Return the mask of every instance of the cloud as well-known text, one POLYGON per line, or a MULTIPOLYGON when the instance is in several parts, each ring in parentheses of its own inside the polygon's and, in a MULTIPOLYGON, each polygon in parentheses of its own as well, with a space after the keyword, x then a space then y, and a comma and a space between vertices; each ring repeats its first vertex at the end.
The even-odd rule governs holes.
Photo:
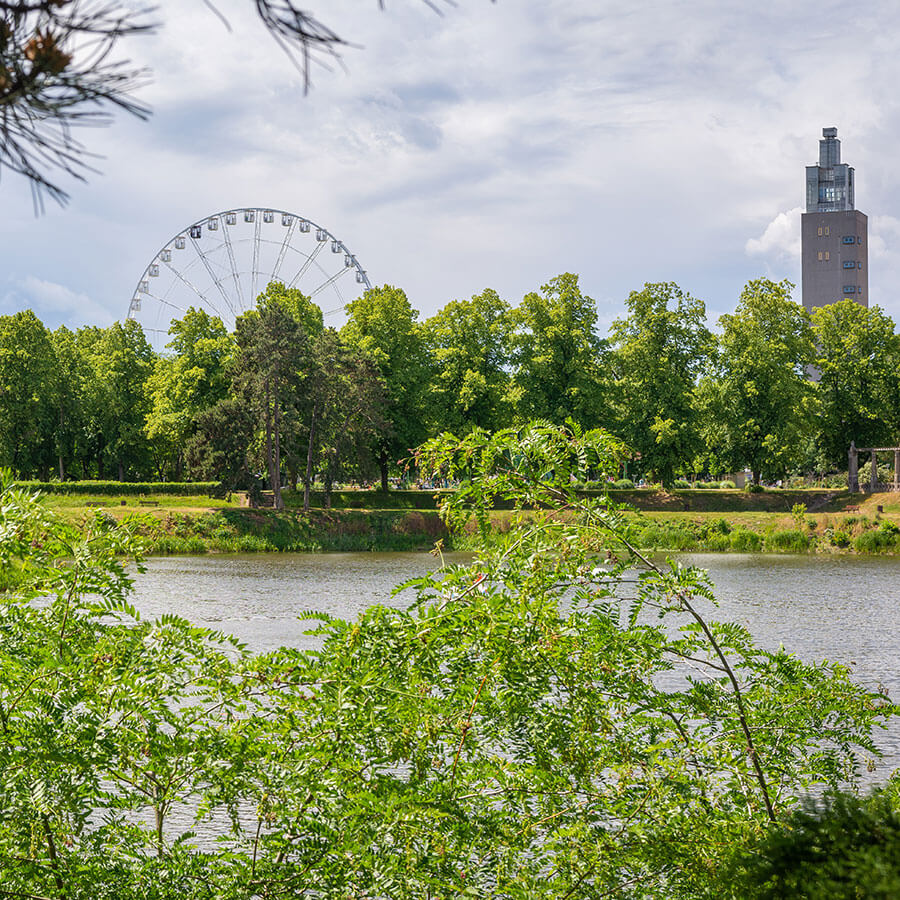
POLYGON ((802 208, 798 206, 785 212, 780 213, 769 223, 760 237, 748 239, 745 246, 746 253, 750 256, 758 256, 771 260, 782 261, 786 260, 795 261, 801 257, 801 232, 800 228, 802 208))
POLYGON ((76 328, 87 323, 105 325, 110 324, 113 319, 108 310, 85 295, 73 291, 64 285, 40 279, 29 275, 17 283, 4 294, 1 305, 5 314, 10 314, 25 308, 31 308, 45 324, 53 325, 60 323, 76 328))

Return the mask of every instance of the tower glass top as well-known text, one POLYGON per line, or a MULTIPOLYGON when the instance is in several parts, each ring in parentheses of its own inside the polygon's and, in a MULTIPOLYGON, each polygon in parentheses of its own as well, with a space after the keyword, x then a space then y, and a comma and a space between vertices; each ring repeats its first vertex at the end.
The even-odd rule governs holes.
POLYGON ((827 127, 822 130, 823 138, 819 143, 819 164, 806 167, 806 212, 823 212, 853 210, 855 201, 854 196, 854 168, 841 163, 840 141, 837 137, 837 127, 827 127))

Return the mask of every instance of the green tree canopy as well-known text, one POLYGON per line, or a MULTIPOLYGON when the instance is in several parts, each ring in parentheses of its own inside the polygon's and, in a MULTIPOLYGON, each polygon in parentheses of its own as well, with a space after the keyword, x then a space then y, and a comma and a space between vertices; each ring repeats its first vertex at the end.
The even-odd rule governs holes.
POLYGON ((612 365, 617 377, 617 397, 619 432, 631 447, 641 454, 641 466, 652 473, 666 486, 671 485, 677 472, 690 464, 701 448, 700 425, 694 399, 697 377, 706 363, 714 342, 705 322, 705 304, 682 291, 675 283, 645 284, 641 291, 632 292, 626 302, 628 317, 613 321, 611 331, 612 365))
POLYGON ((827 465, 843 469, 847 464, 847 454, 851 441, 862 447, 896 443, 900 438, 900 340, 896 334, 893 321, 878 307, 866 308, 850 300, 844 300, 814 310, 812 318, 816 347, 816 368, 819 374, 818 391, 819 411, 818 441, 827 465))
POLYGON ((605 346, 596 333, 597 312, 594 301, 582 293, 577 275, 566 273, 552 279, 537 292, 528 293, 512 314, 515 331, 512 338, 513 386, 512 395, 518 417, 524 421, 536 418, 558 423, 571 419, 586 426, 592 426, 608 421, 609 413, 605 366, 605 346))
POLYGON ((494 290, 488 289, 468 300, 452 301, 424 323, 424 337, 430 353, 434 369, 426 404, 426 413, 432 435, 446 429, 460 434, 476 426, 492 431, 509 424, 510 418, 508 366, 510 362, 512 325, 511 308, 494 290))
POLYGON ((169 469, 173 469, 177 477, 180 473, 184 446, 194 431, 197 417, 227 397, 229 386, 228 367, 234 351, 234 342, 220 319, 193 307, 188 309, 182 319, 173 321, 169 328, 170 341, 166 346, 173 354, 159 357, 148 380, 148 390, 151 405, 145 424, 146 434, 169 469))
POLYGON ((29 476, 40 472, 45 478, 54 462, 56 448, 53 435, 60 388, 56 358, 50 334, 31 309, 0 317, 0 461, 18 472, 29 476))
POLYGON ((390 464, 409 454, 425 437, 424 417, 422 404, 428 382, 429 360, 422 328, 418 321, 418 311, 413 308, 405 293, 400 289, 386 285, 365 291, 363 295, 347 305, 348 320, 340 332, 343 340, 373 361, 384 384, 386 395, 385 415, 390 428, 376 440, 374 451, 381 473, 382 489, 387 490, 390 464))
POLYGON ((281 491, 282 467, 282 444, 285 439, 299 444, 299 436, 294 428, 285 435, 285 425, 296 419, 292 414, 304 400, 303 379, 309 367, 310 337, 301 322, 292 315, 287 304, 280 302, 268 302, 263 295, 257 308, 237 318, 234 338, 236 346, 232 367, 234 389, 237 397, 247 404, 253 412, 263 436, 264 448, 263 454, 276 510, 284 507, 281 491))
POLYGON ((105 329, 86 327, 77 332, 77 342, 89 366, 89 377, 84 390, 85 420, 90 442, 96 455, 98 476, 104 478, 106 464, 114 465, 119 481, 150 470, 150 450, 144 428, 150 405, 147 383, 154 366, 154 355, 138 322, 129 319, 124 322, 117 322, 105 329))
POLYGON ((791 299, 792 284, 788 281, 776 282, 764 278, 751 281, 743 289, 735 314, 722 316, 718 376, 727 408, 723 411, 728 423, 728 452, 735 468, 750 467, 756 484, 761 477, 782 478, 796 462, 811 431, 814 406, 814 388, 807 373, 815 358, 814 338, 809 316, 805 310, 791 299))

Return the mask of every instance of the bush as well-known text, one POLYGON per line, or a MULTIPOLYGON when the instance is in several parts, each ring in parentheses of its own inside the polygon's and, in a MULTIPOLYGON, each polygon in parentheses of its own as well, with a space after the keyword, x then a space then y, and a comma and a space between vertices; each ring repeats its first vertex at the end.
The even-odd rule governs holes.
POLYGON ((881 553, 890 551, 895 549, 897 545, 897 533, 886 532, 879 528, 879 529, 865 531, 857 536, 853 542, 855 550, 865 553, 881 553))
POLYGON ((683 478, 675 479, 674 488, 682 490, 691 488, 690 482, 683 478))
POLYGON ((826 531, 826 535, 831 545, 843 548, 849 546, 852 537, 846 532, 841 529, 829 529, 826 531))
POLYGON ((633 481, 627 478, 623 478, 617 480, 612 483, 611 487, 615 489, 621 490, 628 489, 634 489, 635 485, 633 481))
POLYGON ((812 900, 850 900, 900 897, 900 813, 887 792, 879 791, 867 799, 846 793, 832 793, 823 800, 794 813, 780 828, 769 832, 741 860, 742 874, 729 879, 739 887, 735 894, 747 900, 781 900, 785 898, 812 900))
POLYGON ((719 482, 719 489, 736 489, 736 482, 729 480, 724 480, 719 482))
POLYGON ((765 489, 760 485, 754 484, 753 482, 749 482, 745 485, 744 490, 748 493, 762 493, 765 489))
POLYGON ((766 549, 776 552, 803 553, 809 551, 812 537, 796 529, 787 529, 773 532, 766 537, 765 541, 766 549))
POLYGON ((219 482, 131 482, 105 481, 69 481, 59 482, 19 481, 16 486, 27 491, 38 491, 47 494, 112 496, 128 496, 152 494, 182 496, 211 496, 222 489, 219 482))
POLYGON ((730 534, 730 549, 734 552, 757 552, 762 549, 763 539, 761 535, 744 528, 739 527, 730 534))

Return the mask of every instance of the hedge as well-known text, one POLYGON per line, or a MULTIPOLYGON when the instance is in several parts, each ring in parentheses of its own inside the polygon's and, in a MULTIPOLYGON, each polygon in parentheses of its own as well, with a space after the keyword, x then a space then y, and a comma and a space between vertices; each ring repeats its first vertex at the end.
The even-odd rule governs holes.
POLYGON ((49 482, 33 481, 18 481, 16 486, 29 490, 50 494, 62 494, 66 495, 77 494, 102 496, 139 495, 169 495, 184 496, 211 495, 220 490, 220 484, 216 482, 194 482, 188 483, 166 482, 152 482, 148 483, 136 482, 102 481, 53 481, 49 482))

